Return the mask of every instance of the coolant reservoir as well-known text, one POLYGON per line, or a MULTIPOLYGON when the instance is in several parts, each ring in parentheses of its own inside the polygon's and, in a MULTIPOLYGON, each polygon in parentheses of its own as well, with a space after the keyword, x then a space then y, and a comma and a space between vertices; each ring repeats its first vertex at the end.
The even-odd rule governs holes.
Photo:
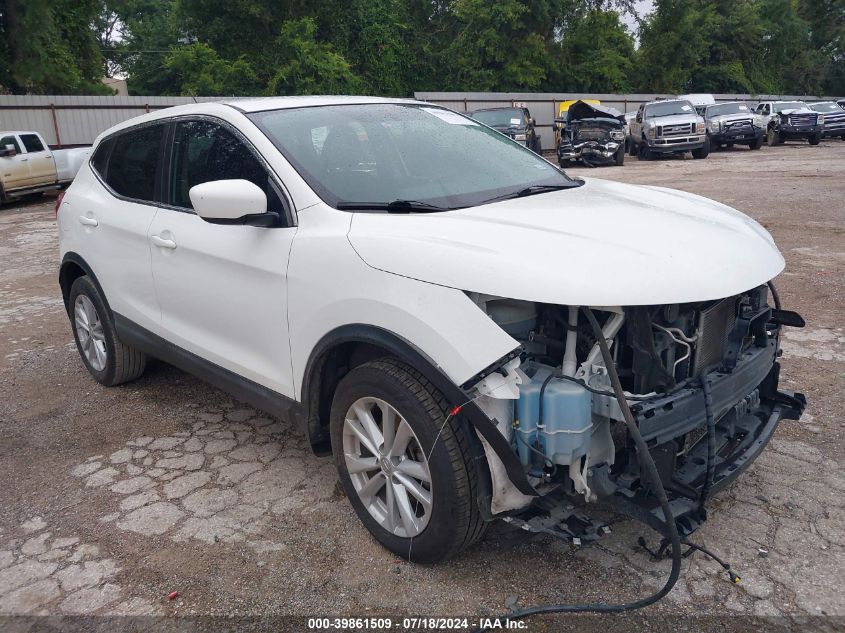
POLYGON ((520 386, 520 397, 516 404, 517 434, 517 449, 521 462, 526 466, 531 463, 532 448, 540 451, 553 463, 567 466, 586 454, 589 449, 592 427, 592 409, 591 394, 584 388, 570 381, 554 378, 549 381, 543 393, 543 421, 539 419, 540 394, 543 383, 550 373, 551 369, 542 367, 531 374, 526 371, 530 379, 520 386))

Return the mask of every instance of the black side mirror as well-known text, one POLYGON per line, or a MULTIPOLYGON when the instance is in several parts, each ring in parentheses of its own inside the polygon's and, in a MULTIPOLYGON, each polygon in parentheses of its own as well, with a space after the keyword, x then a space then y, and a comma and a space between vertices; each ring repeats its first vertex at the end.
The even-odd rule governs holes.
POLYGON ((7 157, 11 157, 16 156, 17 152, 13 144, 7 144, 4 148, 0 149, 0 156, 7 157))

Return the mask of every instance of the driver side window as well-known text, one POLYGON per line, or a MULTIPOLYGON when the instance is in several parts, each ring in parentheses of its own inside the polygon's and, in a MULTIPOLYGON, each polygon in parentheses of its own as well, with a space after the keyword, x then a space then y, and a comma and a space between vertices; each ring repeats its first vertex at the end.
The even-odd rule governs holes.
POLYGON ((5 149, 8 144, 14 146, 15 152, 20 155, 21 151, 20 146, 15 136, 7 136, 0 139, 0 149, 5 149))
POLYGON ((256 184, 267 196, 267 210, 285 217, 283 204, 265 167, 247 146, 231 132, 219 124, 204 120, 177 122, 173 145, 169 189, 167 200, 172 205, 187 209, 193 209, 189 194, 191 187, 206 182, 218 180, 243 179, 256 184))

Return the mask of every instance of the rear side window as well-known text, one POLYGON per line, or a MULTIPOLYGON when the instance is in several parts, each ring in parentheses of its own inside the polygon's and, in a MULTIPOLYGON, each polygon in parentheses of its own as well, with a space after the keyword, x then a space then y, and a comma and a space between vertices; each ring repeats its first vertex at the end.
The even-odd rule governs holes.
POLYGON ((243 179, 252 182, 264 191, 268 199, 268 211, 282 213, 282 202, 274 189, 268 172, 252 151, 234 134, 219 124, 209 121, 202 120, 177 123, 174 141, 170 184, 169 201, 174 206, 192 209, 189 193, 191 187, 205 182, 228 179, 243 179))
POLYGON ((100 143, 93 155, 91 159, 91 163, 94 169, 101 177, 105 178, 107 173, 107 163, 115 139, 107 139, 100 143))
POLYGON ((33 134, 22 134, 20 138, 24 146, 28 152, 40 152, 45 150, 44 146, 38 136, 33 134))
POLYGON ((114 144, 109 155, 105 178, 106 182, 117 194, 138 200, 155 201, 155 185, 165 125, 153 125, 124 133, 112 139, 114 144))
POLYGON ((0 148, 5 149, 8 144, 14 146, 16 153, 20 153, 21 149, 16 137, 14 136, 7 136, 0 139, 0 148))

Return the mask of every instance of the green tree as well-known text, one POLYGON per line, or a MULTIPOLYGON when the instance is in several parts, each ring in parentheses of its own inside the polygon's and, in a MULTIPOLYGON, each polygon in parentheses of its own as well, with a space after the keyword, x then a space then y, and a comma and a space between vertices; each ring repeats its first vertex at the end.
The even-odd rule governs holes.
POLYGON ((815 54, 813 61, 817 63, 818 91, 833 95, 845 95, 845 0, 796 0, 795 5, 798 13, 809 27, 810 48, 815 54))
POLYGON ((196 96, 247 96, 256 94, 260 89, 260 84, 256 75, 249 63, 242 58, 229 62, 221 59, 217 53, 205 44, 196 43, 174 48, 164 61, 164 68, 170 72, 171 79, 175 81, 181 94, 196 96))
POLYGON ((273 95, 328 93, 332 94, 355 93, 361 88, 361 81, 352 71, 347 61, 339 55, 327 44, 316 41, 316 24, 312 18, 303 18, 284 23, 274 45, 275 56, 272 75, 267 86, 267 93, 273 95))
POLYGON ((634 41, 621 22, 619 13, 613 10, 589 9, 574 16, 569 20, 558 42, 553 45, 550 54, 552 63, 549 73, 549 79, 545 86, 548 90, 570 92, 626 92, 631 90, 635 64, 635 54, 634 41))
POLYGON ((445 73, 443 89, 460 90, 525 90, 536 89, 546 77, 546 43, 541 33, 534 30, 528 3, 520 0, 454 0, 450 8, 453 20, 451 42, 443 51, 445 73))
POLYGON ((707 56, 709 47, 708 32, 715 17, 712 6, 705 5, 697 0, 657 0, 654 11, 641 26, 639 55, 640 83, 642 90, 661 93, 672 92, 684 92, 694 87, 693 77, 700 61, 707 56))
POLYGON ((1 0, 0 5, 0 90, 17 94, 31 93, 40 94, 110 94, 111 90, 99 81, 103 75, 103 59, 100 53, 96 35, 91 27, 100 8, 98 0, 1 0))

